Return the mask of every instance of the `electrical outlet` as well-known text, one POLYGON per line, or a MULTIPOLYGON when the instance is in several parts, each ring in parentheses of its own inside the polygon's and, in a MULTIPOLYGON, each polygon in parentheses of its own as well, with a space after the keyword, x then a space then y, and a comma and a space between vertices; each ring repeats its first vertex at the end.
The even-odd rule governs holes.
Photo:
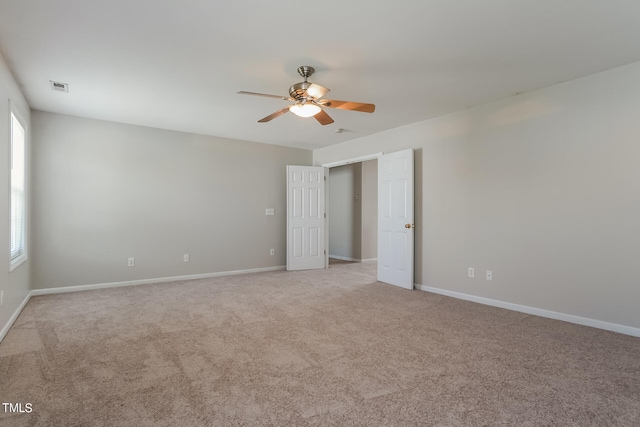
POLYGON ((131 267, 135 266, 135 260, 132 256, 131 258, 128 258, 128 266, 131 267))
POLYGON ((265 213, 265 215, 270 216, 271 216, 275 215, 275 211, 274 208, 266 208, 265 213))
POLYGON ((183 257, 183 262, 188 262, 190 261, 190 257, 189 254, 184 254, 183 257))
POLYGON ((491 281, 492 279, 492 272, 491 270, 487 270, 486 273, 486 280, 491 281))
POLYGON ((270 255, 273 256, 275 255, 275 249, 270 249, 270 255))
POLYGON ((468 270, 468 277, 470 278, 474 278, 475 272, 474 274, 474 269, 473 267, 469 267, 468 270))

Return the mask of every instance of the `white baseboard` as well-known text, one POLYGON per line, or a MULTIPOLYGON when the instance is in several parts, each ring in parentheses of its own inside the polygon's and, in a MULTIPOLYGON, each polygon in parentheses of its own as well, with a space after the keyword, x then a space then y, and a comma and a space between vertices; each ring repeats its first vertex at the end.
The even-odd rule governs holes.
POLYGON ((640 337, 640 328, 632 327, 583 317, 541 309, 477 296, 456 292, 419 284, 414 284, 415 288, 420 290, 487 305, 538 316, 601 329, 638 337, 640 337))
POLYGON ((361 260, 353 258, 329 254, 329 258, 331 258, 345 261, 356 262, 360 262, 361 260))
POLYGON ((265 272, 271 271, 284 270, 286 266, 271 267, 250 269, 201 274, 178 276, 157 278, 118 282, 60 287, 41 289, 35 289, 30 292, 32 296, 73 292, 100 289, 140 285, 144 284, 161 283, 176 281, 190 280, 243 274, 247 274, 265 272))
POLYGON ((31 291, 24 299, 11 316, 8 321, 0 331, 0 343, 4 339, 11 327, 13 325, 31 297, 31 291))
POLYGON ((330 254, 328 257, 340 260, 353 262, 362 263, 373 262, 377 261, 377 258, 363 259, 357 259, 348 257, 333 255, 330 254))

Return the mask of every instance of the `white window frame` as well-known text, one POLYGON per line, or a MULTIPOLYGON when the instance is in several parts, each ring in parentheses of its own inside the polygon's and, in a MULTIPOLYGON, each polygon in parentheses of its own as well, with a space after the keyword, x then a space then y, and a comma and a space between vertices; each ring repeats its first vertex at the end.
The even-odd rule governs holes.
POLYGON ((9 126, 10 155, 9 159, 10 163, 10 198, 9 202, 10 210, 10 264, 9 271, 13 270, 26 261, 28 257, 27 245, 28 221, 28 143, 28 129, 20 113, 15 110, 10 103, 9 126), (14 228, 12 216, 13 210, 13 205, 12 196, 14 189, 13 164, 14 162, 14 125, 16 121, 22 129, 24 136, 23 160, 22 195, 23 199, 22 201, 23 205, 21 222, 22 232, 18 242, 19 248, 17 252, 13 251, 12 242, 14 235, 14 228))

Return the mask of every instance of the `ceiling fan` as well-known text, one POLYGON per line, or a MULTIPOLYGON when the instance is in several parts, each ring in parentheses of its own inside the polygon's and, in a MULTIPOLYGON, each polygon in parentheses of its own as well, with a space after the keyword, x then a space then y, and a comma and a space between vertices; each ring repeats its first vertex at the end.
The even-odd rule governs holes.
POLYGON ((296 83, 289 88, 289 96, 282 96, 243 91, 238 91, 239 94, 259 96, 279 99, 294 102, 294 104, 273 113, 259 120, 260 123, 268 122, 284 114, 289 111, 301 117, 314 117, 321 125, 325 125, 335 122, 322 108, 323 107, 372 113, 375 109, 375 105, 371 104, 347 101, 322 99, 331 90, 318 84, 308 82, 307 80, 316 70, 310 66, 300 66, 297 70, 300 75, 304 78, 303 82, 296 83))

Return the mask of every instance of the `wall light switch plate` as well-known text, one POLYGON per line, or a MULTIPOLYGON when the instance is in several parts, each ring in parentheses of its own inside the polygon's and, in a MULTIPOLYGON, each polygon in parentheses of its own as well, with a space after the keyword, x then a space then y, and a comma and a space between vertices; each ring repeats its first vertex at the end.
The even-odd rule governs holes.
POLYGON ((492 277, 492 272, 491 270, 487 270, 486 273, 486 280, 491 281, 493 276, 492 277))
POLYGON ((468 277, 470 278, 474 278, 474 269, 473 267, 469 267, 468 270, 468 277))
POLYGON ((275 212, 274 208, 267 208, 266 211, 265 215, 269 216, 273 216, 275 213, 275 212))

